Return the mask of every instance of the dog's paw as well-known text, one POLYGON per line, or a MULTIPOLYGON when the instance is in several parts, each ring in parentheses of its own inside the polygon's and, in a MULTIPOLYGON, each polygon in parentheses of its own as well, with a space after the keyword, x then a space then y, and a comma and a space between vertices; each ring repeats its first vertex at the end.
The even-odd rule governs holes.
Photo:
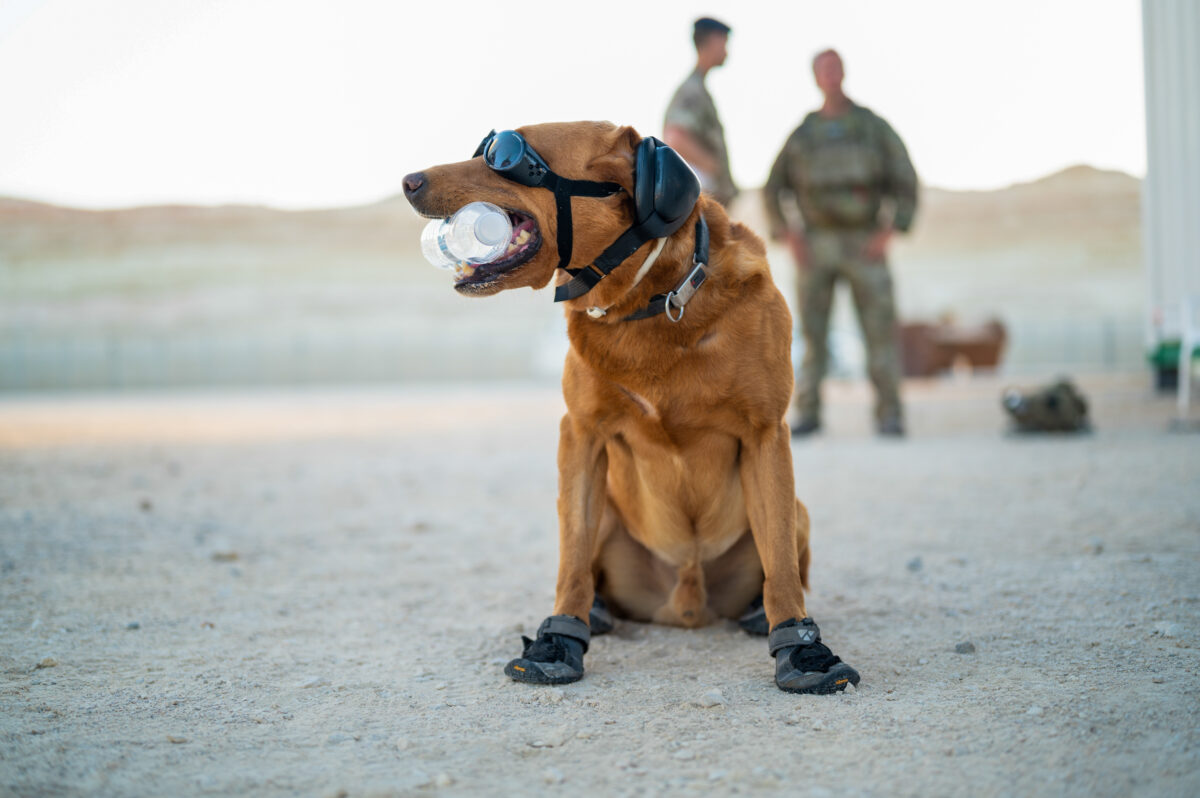
POLYGON ((791 620, 778 624, 770 633, 768 640, 771 654, 776 660, 776 685, 786 692, 813 694, 828 694, 843 691, 847 684, 857 685, 861 679, 858 672, 835 655, 821 641, 819 628, 811 618, 806 618, 801 621, 791 620))
POLYGON ((523 636, 524 649, 522 656, 509 662, 505 667, 505 673, 514 680, 536 684, 565 684, 577 681, 584 675, 583 656, 587 650, 590 639, 590 630, 584 622, 571 615, 558 615, 547 618, 539 627, 536 638, 532 640, 523 636))

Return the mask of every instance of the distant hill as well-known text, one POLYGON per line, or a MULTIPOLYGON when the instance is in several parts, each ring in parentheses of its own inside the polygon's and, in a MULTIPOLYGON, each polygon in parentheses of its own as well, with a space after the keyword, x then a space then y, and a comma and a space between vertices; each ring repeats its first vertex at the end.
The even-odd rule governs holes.
MULTIPOLYGON (((944 250, 948 248, 1005 246, 1023 242, 1075 240, 1085 237, 1110 244, 1139 246, 1141 180, 1120 171, 1102 170, 1080 164, 1036 180, 989 191, 964 191, 922 186, 918 214, 911 238, 912 249, 944 250)), ((735 208, 736 215, 757 230, 766 231, 760 190, 751 190, 740 197, 735 208)))
POLYGON ((167 205, 108 210, 82 210, 0 196, 0 264, 7 258, 22 261, 48 256, 103 253, 113 256, 128 248, 176 243, 232 242, 303 247, 352 247, 357 250, 407 249, 423 224, 401 196, 362 206, 319 210, 285 211, 262 206, 236 205, 208 206, 167 205))
MULTIPOLYGON (((463 299, 452 290, 448 275, 427 265, 419 254, 418 237, 424 222, 397 196, 364 206, 298 211, 244 205, 206 206, 167 205, 107 210, 82 210, 0 196, 0 389, 245 382, 523 377, 561 364, 561 315, 545 292, 516 291, 486 300, 463 299)), ((900 314, 908 320, 953 315, 966 321, 999 315, 1014 334, 1010 361, 1020 366, 1049 362, 1138 363, 1144 287, 1140 269, 1140 181, 1128 175, 1079 165, 1031 182, 992 191, 951 191, 926 186, 913 234, 898 238, 892 258, 900 314)), ((733 209, 733 215, 765 234, 760 191, 747 191, 733 209)), ((794 300, 794 267, 782 247, 768 248, 775 277, 790 302, 794 300)), ((834 320, 845 341, 858 335, 844 295, 834 320)))
MULTIPOLYGON (((22 262, 42 257, 103 252, 112 257, 126 249, 152 244, 223 242, 254 243, 304 249, 350 248, 356 251, 391 252, 398 256, 412 255, 422 223, 400 195, 365 206, 287 212, 263 206, 232 205, 214 206, 163 205, 99 211, 76 209, 0 196, 0 263, 22 262)), ((912 235, 915 246, 934 248, 1010 244, 1015 240, 1050 241, 1087 235, 1111 243, 1135 240, 1140 226, 1140 180, 1127 174, 1078 165, 1030 182, 991 191, 956 191, 923 186, 920 213, 912 235)), ((734 214, 762 233, 766 231, 759 190, 749 190, 739 198, 734 214)))
POLYGON ((931 187, 923 192, 923 209, 914 233, 914 245, 942 246, 1010 243, 1014 241, 1052 241, 1075 240, 1084 235, 1097 244, 1139 247, 1141 180, 1124 173, 1080 165, 1068 168, 1038 180, 992 191, 950 191, 931 187))

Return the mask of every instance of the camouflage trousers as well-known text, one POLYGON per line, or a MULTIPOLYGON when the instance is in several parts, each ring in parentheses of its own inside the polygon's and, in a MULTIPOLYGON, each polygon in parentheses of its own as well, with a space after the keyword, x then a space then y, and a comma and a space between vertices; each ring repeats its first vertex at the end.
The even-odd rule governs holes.
POLYGON ((795 401, 800 419, 819 421, 821 413, 820 386, 828 367, 828 330, 836 282, 842 278, 849 284, 866 346, 868 373, 876 392, 875 416, 878 422, 902 421, 902 410, 899 396, 900 364, 896 336, 896 316, 891 273, 885 259, 868 259, 861 250, 875 231, 810 229, 806 233, 810 262, 799 270, 798 285, 801 326, 806 348, 797 381, 795 401))

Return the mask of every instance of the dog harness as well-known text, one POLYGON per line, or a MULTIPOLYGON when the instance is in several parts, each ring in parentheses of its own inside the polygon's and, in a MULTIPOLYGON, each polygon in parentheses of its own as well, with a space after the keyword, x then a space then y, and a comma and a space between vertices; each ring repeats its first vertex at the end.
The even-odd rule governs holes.
MULTIPOLYGON (((492 131, 482 140, 473 157, 483 156, 486 165, 505 178, 522 185, 550 190, 556 196, 558 267, 571 275, 571 280, 556 287, 554 301, 559 302, 583 296, 646 242, 671 235, 682 226, 694 207, 700 191, 698 178, 677 153, 654 137, 646 137, 640 143, 635 154, 633 203, 635 222, 586 267, 578 269, 569 268, 573 247, 571 197, 607 197, 624 190, 616 183, 568 179, 558 175, 517 131, 506 130, 500 132, 492 131)), ((677 289, 654 298, 647 308, 629 316, 626 320, 646 318, 664 311, 673 322, 682 318, 683 307, 705 278, 708 241, 707 226, 702 217, 697 226, 697 251, 692 272, 677 289), (699 254, 703 238, 703 258, 699 254)))

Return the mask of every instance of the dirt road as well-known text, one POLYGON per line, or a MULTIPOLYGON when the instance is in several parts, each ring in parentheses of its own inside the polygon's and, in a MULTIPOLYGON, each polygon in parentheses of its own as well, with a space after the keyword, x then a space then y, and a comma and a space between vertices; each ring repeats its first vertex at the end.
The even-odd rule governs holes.
POLYGON ((553 386, 0 400, 0 794, 5 795, 885 795, 1200 795, 1200 437, 1165 432, 1170 403, 1150 396, 1139 380, 1084 380, 1096 408, 1097 433, 1077 439, 1005 437, 995 379, 910 386, 910 439, 879 441, 867 432, 868 397, 861 386, 833 385, 826 434, 794 446, 797 489, 814 516, 814 590, 808 605, 831 647, 864 675, 859 690, 837 697, 790 696, 775 689, 765 643, 727 624, 693 632, 628 623, 593 644, 584 681, 555 690, 515 684, 500 669, 551 608, 556 549, 554 452, 561 401, 553 386))

